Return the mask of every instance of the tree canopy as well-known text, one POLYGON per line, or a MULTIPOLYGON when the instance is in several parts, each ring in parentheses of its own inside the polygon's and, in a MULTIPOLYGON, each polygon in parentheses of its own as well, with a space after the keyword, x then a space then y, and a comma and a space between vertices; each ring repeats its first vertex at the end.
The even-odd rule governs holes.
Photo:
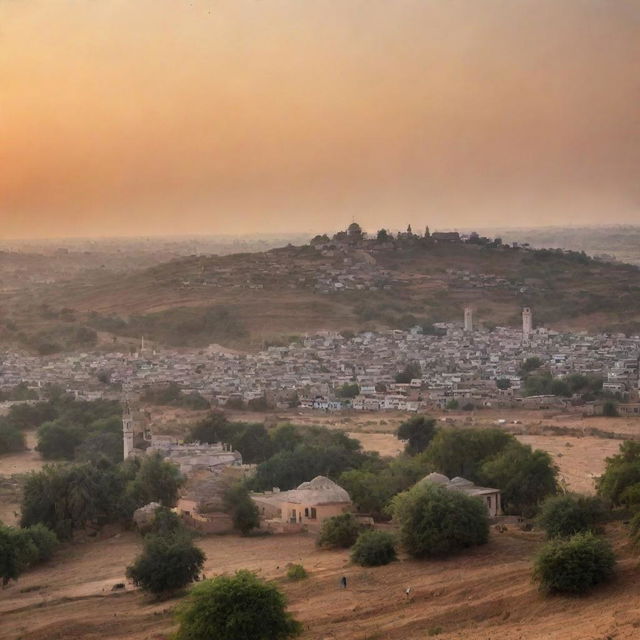
POLYGON ((487 543, 489 534, 489 527, 487 509, 481 500, 457 491, 453 491, 430 483, 420 483, 408 491, 397 495, 392 502, 393 518, 400 524, 400 537, 403 547, 413 556, 417 558, 436 556, 444 556, 472 546, 487 543))
POLYGON ((425 450, 435 435, 436 433, 436 419, 423 415, 416 415, 401 423, 396 434, 399 439, 407 441, 405 448, 405 452, 409 455, 415 455, 425 450))
POLYGON ((247 571, 240 571, 232 576, 223 575, 196 585, 191 591, 185 603, 178 609, 177 618, 180 626, 176 635, 176 640, 271 640, 285 640, 299 635, 302 629, 301 625, 286 611, 286 601, 282 593, 274 584, 263 581, 254 574, 247 571))

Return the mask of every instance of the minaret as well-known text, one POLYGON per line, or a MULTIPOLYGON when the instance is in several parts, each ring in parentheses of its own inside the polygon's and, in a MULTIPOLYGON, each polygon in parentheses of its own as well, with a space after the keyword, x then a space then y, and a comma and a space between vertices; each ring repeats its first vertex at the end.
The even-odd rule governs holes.
POLYGON ((132 453, 134 448, 133 443, 134 438, 133 421, 129 404, 128 399, 125 398, 123 410, 122 422, 123 428, 123 454, 125 461, 132 453))
POLYGON ((532 312, 530 307, 524 307, 522 311, 523 340, 528 341, 533 329, 533 325, 532 312))
POLYGON ((464 309, 464 331, 468 333, 473 332, 473 311, 472 307, 467 305, 464 309))

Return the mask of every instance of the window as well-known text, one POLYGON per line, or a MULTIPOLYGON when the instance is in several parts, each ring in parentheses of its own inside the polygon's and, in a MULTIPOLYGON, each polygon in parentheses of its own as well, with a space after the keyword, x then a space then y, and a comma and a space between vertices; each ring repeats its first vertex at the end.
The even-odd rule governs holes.
POLYGON ((316 508, 311 507, 311 519, 316 519, 317 515, 316 514, 316 508))
POLYGON ((306 519, 307 518, 309 517, 309 509, 307 508, 305 508, 304 514, 306 519))

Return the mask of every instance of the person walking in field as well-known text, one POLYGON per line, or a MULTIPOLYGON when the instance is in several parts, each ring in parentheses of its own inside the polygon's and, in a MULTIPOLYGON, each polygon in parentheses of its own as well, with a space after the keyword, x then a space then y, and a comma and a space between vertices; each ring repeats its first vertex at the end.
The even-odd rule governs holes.
POLYGON ((346 576, 342 576, 340 583, 341 583, 341 587, 345 589, 347 588, 347 580, 346 576))

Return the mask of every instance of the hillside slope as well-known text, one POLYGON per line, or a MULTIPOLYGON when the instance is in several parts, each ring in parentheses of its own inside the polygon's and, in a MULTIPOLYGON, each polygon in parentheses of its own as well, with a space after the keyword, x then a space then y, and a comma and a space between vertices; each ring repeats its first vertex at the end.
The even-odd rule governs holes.
MULTIPOLYGON (((463 243, 432 243, 418 239, 411 241, 344 243, 282 248, 260 253, 192 257, 169 262, 116 278, 111 275, 37 288, 5 297, 5 318, 31 336, 56 326, 56 314, 60 309, 74 310, 68 324, 87 325, 111 335, 151 338, 166 344, 196 346, 213 342, 240 347, 255 347, 268 339, 321 330, 358 330, 388 327, 397 328, 461 318, 464 305, 473 304, 477 323, 518 325, 522 305, 533 306, 536 324, 560 329, 637 331, 640 327, 640 270, 636 266, 595 261, 582 254, 543 250, 537 251, 463 243)), ((12 340, 11 332, 5 330, 0 339, 12 340)))

